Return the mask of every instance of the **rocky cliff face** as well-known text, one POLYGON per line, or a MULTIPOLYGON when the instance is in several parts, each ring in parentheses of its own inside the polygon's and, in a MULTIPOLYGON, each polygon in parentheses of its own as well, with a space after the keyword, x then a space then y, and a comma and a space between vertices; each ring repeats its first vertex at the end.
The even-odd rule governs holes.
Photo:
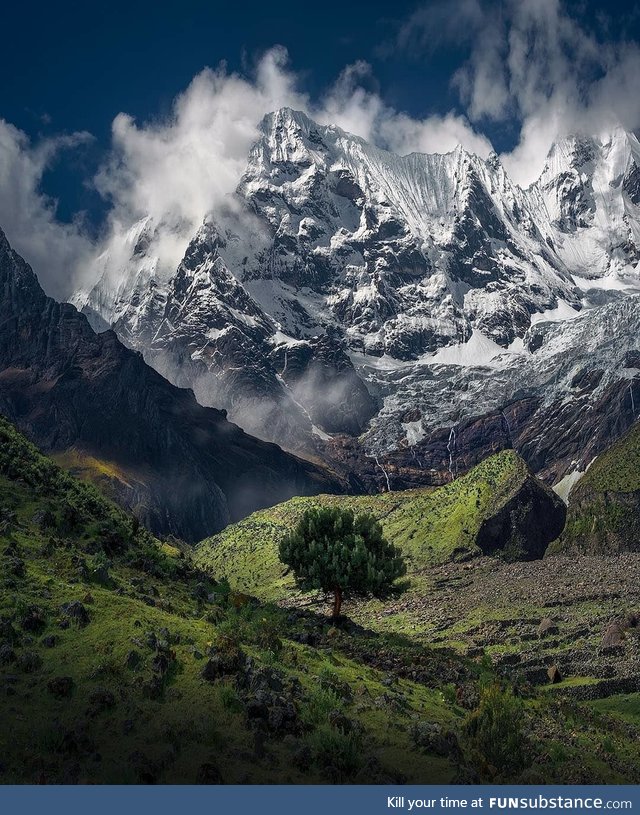
POLYGON ((319 125, 300 112, 283 109, 265 117, 232 206, 207 216, 175 273, 160 272, 163 259, 154 253, 163 227, 145 218, 131 228, 118 258, 103 255, 95 267, 95 283, 73 299, 99 326, 112 325, 120 337, 173 382, 193 389, 201 403, 227 409, 231 418, 258 435, 308 455, 354 467, 371 487, 443 482, 498 449, 513 446, 549 481, 558 481, 582 467, 633 421, 633 371, 624 361, 628 353, 640 353, 635 322, 640 232, 640 147, 636 137, 621 130, 597 137, 573 136, 554 144, 539 180, 525 191, 512 183, 495 155, 485 161, 458 149, 449 154, 397 156, 378 149, 336 127, 319 125))
POLYGON ((256 440, 226 420, 225 413, 198 405, 191 391, 175 388, 144 362, 141 355, 124 347, 111 330, 96 335, 85 318, 70 304, 60 304, 45 296, 29 266, 11 248, 0 231, 0 411, 46 451, 56 453, 71 452, 79 460, 95 462, 102 472, 111 473, 112 493, 157 533, 172 533, 192 541, 256 509, 293 495, 339 490, 341 486, 323 470, 286 454, 274 445, 256 440))
POLYGON ((419 366, 407 365, 399 372, 368 366, 365 379, 384 393, 383 407, 365 438, 387 471, 370 471, 383 484, 388 476, 393 486, 417 484, 426 472, 434 483, 444 483, 497 450, 512 447, 520 453, 535 472, 552 484, 576 477, 601 452, 632 425, 640 413, 639 361, 640 297, 629 295, 596 309, 585 309, 570 321, 536 322, 524 337, 522 352, 506 352, 494 347, 476 345, 478 361, 460 359, 451 348, 441 354, 439 364, 432 364, 429 378, 419 366), (382 456, 393 438, 398 440, 392 453, 382 456), (534 351, 525 350, 528 343, 535 347, 534 351))
POLYGON ((483 520, 478 531, 476 543, 483 553, 489 555, 500 554, 507 561, 535 560, 543 557, 550 543, 560 535, 564 527, 566 515, 566 507, 558 496, 528 472, 521 479, 512 496, 496 509, 491 516, 483 520))

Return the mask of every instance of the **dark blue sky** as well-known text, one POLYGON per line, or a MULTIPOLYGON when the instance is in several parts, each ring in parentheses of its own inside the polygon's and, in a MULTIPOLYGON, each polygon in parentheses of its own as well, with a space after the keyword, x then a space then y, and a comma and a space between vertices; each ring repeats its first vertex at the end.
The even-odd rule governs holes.
MULTIPOLYGON (((293 69, 302 75, 304 89, 314 97, 333 81, 344 66, 361 58, 371 64, 381 97, 386 103, 417 117, 458 107, 458 99, 449 78, 465 57, 465 45, 432 48, 427 40, 418 51, 393 48, 394 38, 402 23, 422 4, 400 0, 387 3, 328 0, 250 4, 242 2, 209 2, 194 0, 179 2, 86 2, 4 4, 2 16, 3 44, 0 53, 0 116, 34 137, 86 129, 96 137, 93 145, 63 154, 44 179, 45 190, 59 199, 59 216, 67 220, 75 210, 87 209, 99 218, 99 199, 87 183, 109 145, 111 121, 122 110, 143 121, 169 113, 172 100, 204 66, 215 66, 224 59, 231 70, 248 71, 257 55, 276 43, 287 46, 293 69)), ((606 30, 607 36, 639 38, 640 18, 635 3, 573 2, 569 7, 586 28, 606 30)), ((517 123, 506 122, 486 132, 498 149, 507 149, 517 136, 517 123)))
POLYGON ((293 69, 303 74, 304 88, 314 96, 334 80, 345 65, 360 58, 371 62, 384 95, 403 109, 420 112, 443 106, 448 109, 456 100, 447 83, 459 57, 442 55, 425 71, 424 61, 383 48, 416 6, 416 2, 373 3, 330 0, 250 4, 245 2, 213 2, 204 0, 158 3, 144 0, 107 2, 10 3, 3 10, 5 32, 11 32, 0 50, 1 116, 33 137, 86 129, 96 137, 94 145, 63 154, 44 180, 46 191, 59 199, 59 217, 67 220, 76 209, 100 210, 98 195, 84 183, 108 146, 112 120, 121 110, 141 121, 168 114, 173 99, 203 67, 226 61, 230 70, 249 72, 257 56, 276 43, 287 46, 293 69))
POLYGON ((14 3, 3 11, 4 29, 11 32, 0 52, 0 67, 5 84, 0 102, 2 115, 30 132, 38 128, 37 115, 48 113, 55 128, 88 129, 100 138, 108 133, 111 119, 122 110, 143 118, 167 111, 173 98, 201 68, 226 60, 231 70, 242 70, 253 57, 277 43, 287 46, 295 69, 305 71, 307 88, 313 93, 332 81, 345 64, 362 58, 374 64, 376 76, 394 98, 415 110, 429 108, 431 95, 448 96, 447 82, 458 55, 439 55, 426 73, 418 60, 381 48, 418 4, 401 0, 391 3, 340 2, 336 0, 252 4, 198 0, 164 3, 114 1, 107 3, 14 3))

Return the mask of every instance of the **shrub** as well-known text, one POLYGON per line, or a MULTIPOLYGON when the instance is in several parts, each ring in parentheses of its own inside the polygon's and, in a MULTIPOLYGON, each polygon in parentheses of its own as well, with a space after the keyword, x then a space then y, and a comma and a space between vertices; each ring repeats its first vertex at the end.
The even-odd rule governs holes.
POLYGON ((337 730, 332 730, 321 728, 314 732, 309 740, 314 761, 325 775, 335 782, 339 782, 354 777, 363 765, 363 747, 362 738, 359 733, 353 733, 345 734, 337 730))
POLYGON ((479 706, 468 716, 465 729, 472 745, 484 761, 506 774, 517 772, 526 765, 527 755, 524 727, 525 715, 522 701, 513 695, 511 690, 502 690, 497 682, 482 689, 479 706))

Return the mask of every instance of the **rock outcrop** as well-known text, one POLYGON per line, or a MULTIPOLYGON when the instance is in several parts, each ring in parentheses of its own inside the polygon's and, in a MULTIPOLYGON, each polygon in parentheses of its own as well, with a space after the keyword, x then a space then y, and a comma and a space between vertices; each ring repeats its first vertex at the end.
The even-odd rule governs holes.
POLYGON ((557 538, 563 530, 566 514, 566 507, 557 495, 531 474, 527 473, 518 485, 514 485, 514 494, 496 508, 493 514, 483 520, 477 533, 476 542, 484 554, 500 553, 506 560, 535 560, 543 557, 549 544, 557 538))

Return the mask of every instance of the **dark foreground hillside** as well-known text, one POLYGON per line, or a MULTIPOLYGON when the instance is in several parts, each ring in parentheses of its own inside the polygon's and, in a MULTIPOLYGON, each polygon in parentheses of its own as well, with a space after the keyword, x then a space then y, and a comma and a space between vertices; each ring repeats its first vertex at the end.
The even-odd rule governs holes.
POLYGON ((209 783, 310 782, 436 782, 480 780, 639 781, 640 731, 637 712, 611 715, 535 689, 496 672, 487 658, 459 656, 400 635, 375 633, 347 620, 336 629, 321 614, 261 604, 192 567, 188 552, 156 540, 92 488, 77 482, 40 454, 4 420, 0 424, 0 776, 3 782, 209 783))

